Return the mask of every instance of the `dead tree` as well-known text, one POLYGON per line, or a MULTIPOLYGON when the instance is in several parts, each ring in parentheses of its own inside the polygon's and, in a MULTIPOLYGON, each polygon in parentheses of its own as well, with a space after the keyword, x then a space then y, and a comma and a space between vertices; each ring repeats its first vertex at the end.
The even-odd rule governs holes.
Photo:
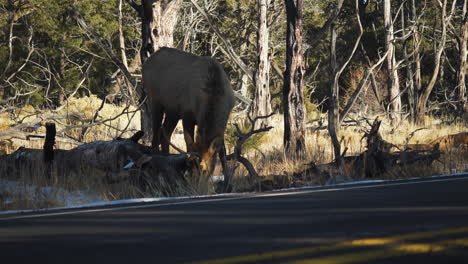
MULTIPOLYGON (((339 88, 339 80, 342 73, 347 67, 354 55, 359 45, 363 33, 363 29, 360 18, 358 1, 356 0, 355 3, 355 11, 360 32, 357 38, 350 54, 345 61, 342 66, 338 68, 336 49, 336 42, 337 38, 336 25, 332 23, 331 30, 330 57, 330 72, 331 76, 329 91, 328 127, 329 134, 331 138, 334 150, 336 162, 341 168, 342 164, 342 156, 340 143, 338 139, 338 135, 341 123, 343 119, 340 117, 339 88)), ((356 99, 365 82, 365 79, 356 90, 356 92, 348 103, 343 113, 345 116, 356 99)), ((372 67, 368 72, 368 73, 372 71, 372 67)))
POLYGON ((247 170, 252 180, 255 180, 258 176, 252 164, 247 159, 242 156, 242 148, 247 139, 256 134, 266 132, 272 129, 272 126, 256 128, 260 126, 258 126, 257 121, 271 117, 275 113, 270 113, 269 115, 261 116, 257 116, 253 118, 248 114, 248 118, 250 125, 250 129, 246 132, 242 132, 238 124, 233 124, 236 128, 235 136, 238 138, 232 154, 227 155, 226 160, 230 161, 231 160, 236 160, 242 164, 247 170))
POLYGON ((422 164, 430 165, 433 161, 438 160, 441 154, 438 143, 434 145, 432 149, 428 150, 417 150, 411 151, 407 150, 391 153, 392 148, 398 148, 397 146, 384 140, 379 132, 381 121, 376 118, 373 123, 369 132, 365 133, 364 137, 367 141, 367 149, 364 153, 357 157, 353 165, 356 175, 363 176, 368 178, 377 177, 389 171, 397 166, 401 167, 406 166, 424 163, 422 164))
MULTIPOLYGON (((270 0, 258 0, 259 11, 258 14, 257 48, 257 65, 254 77, 255 93, 252 108, 252 113, 256 116, 264 116, 272 112, 270 90, 269 85, 270 75, 269 77, 270 67, 268 55, 269 43, 269 35, 267 10, 270 4, 270 0)), ((269 125, 269 119, 262 119, 258 126, 263 127, 269 125)))
POLYGON ((466 95, 466 72, 468 68, 467 64, 468 48, 468 25, 467 4, 468 0, 463 0, 463 6, 461 16, 462 21, 461 21, 459 41, 459 65, 457 73, 457 94, 456 98, 457 102, 457 108, 459 115, 463 115, 466 110, 466 104, 467 100, 466 95))
POLYGON ((284 148, 286 155, 291 157, 300 155, 305 152, 305 127, 306 115, 303 90, 303 80, 304 76, 303 61, 303 38, 302 34, 303 14, 303 0, 285 0, 287 19, 286 54, 286 69, 284 77, 283 102, 284 110, 284 148))
MULTIPOLYGON (((226 161, 236 161, 242 164, 248 172, 250 177, 250 181, 255 184, 259 181, 259 177, 254 167, 249 160, 242 155, 242 148, 245 142, 252 136, 256 134, 266 132, 272 129, 272 126, 264 127, 266 126, 260 127, 257 122, 271 117, 275 113, 270 113, 269 115, 261 116, 257 116, 254 118, 251 117, 249 112, 247 117, 250 124, 250 129, 246 132, 242 132, 238 124, 233 124, 236 128, 235 136, 237 137, 236 145, 235 145, 233 153, 226 156, 226 161)), ((229 181, 235 169, 230 170, 226 168, 222 168, 225 175, 225 181, 228 181, 229 181)), ((225 190, 229 190, 230 182, 225 182, 224 186, 225 190)))
POLYGON ((384 12, 385 36, 385 48, 388 53, 387 57, 388 87, 388 103, 390 107, 390 115, 393 125, 397 125, 401 119, 401 102, 399 82, 396 59, 395 39, 394 32, 393 20, 391 4, 391 0, 384 0, 384 12))

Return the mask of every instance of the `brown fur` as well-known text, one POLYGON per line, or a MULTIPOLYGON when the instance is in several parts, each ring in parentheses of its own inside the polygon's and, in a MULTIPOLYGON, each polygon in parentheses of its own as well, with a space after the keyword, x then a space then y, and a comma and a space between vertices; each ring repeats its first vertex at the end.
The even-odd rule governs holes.
POLYGON ((210 174, 214 167, 214 156, 222 147, 224 143, 224 133, 229 115, 234 105, 234 94, 228 78, 223 68, 217 61, 210 57, 203 57, 169 48, 161 48, 148 59, 143 67, 143 84, 150 100, 153 123, 153 148, 159 149, 160 143, 162 151, 167 153, 169 149, 169 140, 178 120, 182 119, 184 130, 184 135, 187 146, 187 151, 193 151, 201 154, 201 166, 205 173, 210 174), (194 141, 194 128, 197 124, 197 135, 194 141), (164 114, 164 124, 162 122, 164 114))

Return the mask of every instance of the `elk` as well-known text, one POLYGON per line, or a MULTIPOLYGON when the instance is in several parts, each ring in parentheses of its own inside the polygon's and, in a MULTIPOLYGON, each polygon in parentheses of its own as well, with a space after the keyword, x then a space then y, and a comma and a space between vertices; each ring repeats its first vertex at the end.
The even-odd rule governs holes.
POLYGON ((170 48, 161 48, 146 61, 143 67, 143 86, 148 96, 153 124, 153 132, 152 147, 158 151, 161 144, 161 151, 165 153, 169 151, 169 141, 178 121, 182 120, 185 141, 187 146, 187 151, 199 153, 201 158, 200 165, 203 175, 208 175, 212 173, 215 163, 215 154, 219 153, 220 157, 225 154, 224 143, 224 134, 229 115, 234 105, 234 94, 227 75, 221 65, 215 59, 205 56, 199 56, 170 48), (194 139, 195 126, 197 126, 197 135, 194 139))

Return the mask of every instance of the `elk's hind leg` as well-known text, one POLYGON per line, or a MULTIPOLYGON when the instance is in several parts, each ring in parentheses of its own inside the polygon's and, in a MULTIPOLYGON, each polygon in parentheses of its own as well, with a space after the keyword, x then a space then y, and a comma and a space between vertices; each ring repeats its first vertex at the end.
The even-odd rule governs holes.
POLYGON ((232 190, 231 180, 232 176, 232 171, 229 170, 227 163, 227 157, 225 145, 224 140, 223 138, 223 143, 219 151, 219 157, 221 164, 224 177, 224 181, 223 190, 225 192, 231 192, 232 190))

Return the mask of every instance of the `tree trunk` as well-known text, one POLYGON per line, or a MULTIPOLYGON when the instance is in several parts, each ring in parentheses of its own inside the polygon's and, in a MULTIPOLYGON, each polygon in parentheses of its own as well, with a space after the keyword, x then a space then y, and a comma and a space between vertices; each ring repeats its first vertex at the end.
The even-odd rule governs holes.
MULTIPOLYGON (((60 82, 65 80, 64 73, 65 75, 65 64, 66 60, 64 52, 66 51, 60 49, 60 53, 58 58, 57 59, 57 71, 56 73, 58 78, 56 78, 54 84, 55 92, 57 92, 57 95, 55 103, 58 107, 64 104, 65 98, 65 94, 66 92, 61 85, 60 82)), ((63 43, 66 37, 62 37, 62 41, 61 45, 63 48, 63 43)))
POLYGON ((329 91, 329 97, 328 120, 328 130, 332 141, 336 163, 340 168, 342 164, 341 150, 341 146, 338 139, 339 125, 340 116, 339 115, 339 92, 338 79, 335 77, 338 70, 336 54, 336 42, 337 38, 336 25, 333 23, 330 28, 331 32, 330 59, 330 75, 331 77, 329 91))
MULTIPOLYGON (((135 105, 133 96, 133 92, 129 85, 128 86, 128 81, 122 73, 119 73, 116 77, 116 83, 111 87, 107 98, 110 103, 114 103, 115 97, 123 96, 124 98, 129 99, 132 104, 135 105), (127 87, 127 93, 124 88, 124 87, 127 87)), ((123 30, 123 16, 122 12, 123 0, 119 0, 118 11, 119 36, 119 46, 121 59, 124 66, 128 69, 128 62, 126 52, 125 42, 125 38, 123 30)))
MULTIPOLYGON (((412 0, 411 4, 412 6, 412 20, 417 24, 413 33, 413 45, 414 61, 415 67, 414 71, 415 77, 414 81, 415 89, 416 93, 419 93, 421 89, 422 85, 421 68, 421 57, 419 52, 420 48, 421 38, 419 32, 419 26, 417 10, 416 5, 416 0, 412 0)), ((414 102, 415 105, 417 102, 417 97, 414 102)))
POLYGON ((123 19, 122 8, 123 0, 119 0, 119 4, 118 9, 119 12, 118 16, 119 28, 119 45, 122 62, 124 66, 128 68, 128 64, 127 59, 125 45, 125 40, 123 30, 123 19))
MULTIPOLYGON (((252 110, 254 117, 268 115, 272 112, 270 91, 269 86, 269 80, 270 64, 268 59, 269 43, 269 32, 267 20, 267 10, 271 0, 258 0, 259 9, 258 20, 257 45, 257 67, 254 76, 255 92, 252 110)), ((257 128, 269 126, 270 120, 266 118, 260 120, 257 128)))
POLYGON ((306 115, 304 103, 303 86, 303 77, 304 73, 303 64, 303 49, 302 28, 303 6, 303 0, 285 0, 287 19, 286 54, 286 69, 284 79, 283 101, 284 107, 284 145, 285 153, 291 155, 299 155, 305 151, 305 125, 306 115))
POLYGON ((467 8, 467 4, 468 0, 464 0, 462 15, 462 19, 460 33, 460 42, 459 53, 460 51, 459 60, 459 66, 457 76, 457 86, 458 90, 457 97, 457 109, 462 116, 465 111, 467 98, 466 97, 466 80, 467 62, 467 53, 468 31, 468 23, 467 8))
POLYGON ((391 0, 384 0, 384 22, 386 31, 385 34, 385 41, 386 49, 388 52, 387 62, 388 82, 388 101, 390 109, 390 114, 391 120, 393 125, 397 125, 401 119, 401 102, 399 82, 398 72, 396 66, 395 50, 394 35, 394 29, 392 19, 391 4, 391 0))
MULTIPOLYGON (((406 71, 405 84, 408 90, 408 103, 410 115, 414 117, 415 109, 415 93, 413 73, 413 65, 410 57, 408 53, 408 48, 405 42, 403 49, 403 55, 406 67, 406 71)), ((405 36, 407 31, 406 26, 407 22, 411 24, 409 12, 407 16, 405 12, 405 8, 403 5, 402 9, 401 22, 401 36, 405 36)))
MULTIPOLYGON (((416 114, 416 106, 418 101, 417 97, 420 92, 422 86, 421 71, 421 66, 420 45, 421 41, 419 31, 419 24, 416 4, 416 0, 411 0, 411 15, 408 15, 408 20, 411 20, 413 24, 412 45, 413 51, 412 60, 408 62, 407 75, 407 85, 410 85, 409 90, 409 97, 410 113, 412 118, 414 119, 416 114)), ((408 54, 404 54, 405 58, 406 58, 408 54)), ((405 48, 405 53, 407 52, 405 48)))

